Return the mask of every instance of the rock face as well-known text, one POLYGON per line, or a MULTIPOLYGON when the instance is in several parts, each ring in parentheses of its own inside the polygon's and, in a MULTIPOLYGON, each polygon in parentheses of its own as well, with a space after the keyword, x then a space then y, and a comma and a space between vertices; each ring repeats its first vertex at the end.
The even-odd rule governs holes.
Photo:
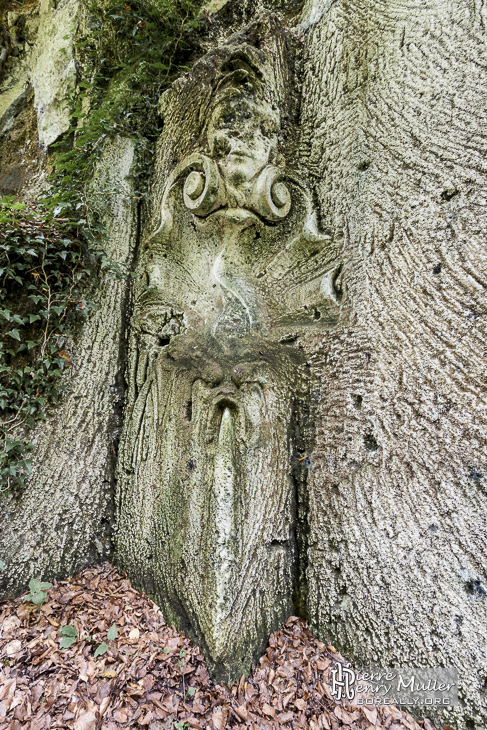
POLYGON ((6 47, 6 56, 0 78, 3 83, 0 95, 0 120, 12 104, 16 103, 28 86, 32 85, 34 92, 34 107, 36 111, 38 124, 38 142, 43 149, 47 148, 69 129, 72 97, 76 89, 77 75, 74 47, 74 40, 79 21, 80 0, 62 0, 57 3, 52 0, 42 0, 38 6, 21 8, 19 12, 8 12, 6 16, 5 36, 8 40, 6 47))
POLYGON ((323 223, 341 243, 345 294, 337 326, 322 341, 321 391, 316 416, 318 430, 310 480, 309 605, 311 623, 359 661, 384 665, 458 666, 463 704, 446 721, 455 728, 483 728, 486 724, 485 681, 487 677, 485 646, 487 575, 485 516, 487 445, 485 360, 487 259, 485 245, 487 168, 484 137, 486 82, 482 71, 487 61, 484 39, 484 9, 477 3, 424 2, 418 15, 412 2, 335 3, 307 32, 302 61, 301 165, 312 178, 323 223))
MULTIPOLYGON (((461 680, 461 706, 437 717, 460 730, 485 727, 487 569, 484 516, 487 443, 485 396, 486 283, 485 226, 485 11, 480 2, 439 0, 385 2, 305 2, 300 24, 291 30, 256 1, 229 1, 208 24, 207 54, 160 99, 164 125, 155 155, 150 202, 139 225, 131 192, 134 150, 131 140, 114 141, 98 171, 101 189, 116 190, 107 219, 113 255, 130 262, 137 244, 137 276, 131 313, 127 282, 107 282, 103 303, 86 330, 68 400, 39 438, 37 463, 26 504, 8 503, 1 545, 7 566, 2 596, 20 590, 30 576, 64 574, 111 551, 109 525, 114 504, 117 516, 116 559, 161 605, 168 618, 189 632, 204 648, 216 677, 228 678, 248 668, 270 633, 290 611, 309 617, 314 630, 363 665, 457 666, 461 680), (123 430, 115 481, 114 441, 123 430)), ((0 141, 29 138, 36 125, 29 111, 35 109, 42 148, 64 131, 63 91, 74 82, 71 44, 66 50, 28 47, 6 70, 0 100, 0 141), (29 67, 35 88, 22 88, 29 67)), ((33 12, 25 22, 34 43, 57 17, 74 32, 76 7, 70 2, 33 12)))
POLYGON ((261 651, 270 632, 293 611, 293 595, 300 592, 298 514, 303 512, 307 454, 312 436, 308 421, 310 381, 301 335, 334 319, 338 294, 330 286, 336 267, 329 237, 317 233, 312 202, 305 185, 287 170, 278 141, 283 116, 291 113, 293 98, 282 83, 288 76, 285 35, 274 17, 266 15, 195 64, 190 77, 167 94, 164 103, 165 130, 155 164, 156 179, 165 181, 142 241, 129 353, 129 391, 118 471, 118 560, 161 605, 166 616, 190 632, 205 650, 215 675, 227 681, 247 670, 261 651), (184 116, 189 105, 207 110, 200 126, 184 116), (182 151, 177 166, 168 152, 175 147, 182 151))
POLYGON ((77 75, 74 53, 74 38, 78 24, 80 8, 79 0, 62 0, 56 4, 53 0, 43 0, 40 4, 38 33, 33 52, 30 77, 35 93, 34 102, 38 118, 39 143, 46 148, 70 128, 70 97, 75 91, 77 75))
MULTIPOLYGON (((1 553, 8 569, 0 575, 0 596, 5 597, 21 593, 30 577, 72 574, 84 566, 105 560, 113 552, 110 540, 113 526, 114 457, 122 421, 124 359, 123 336, 128 298, 128 281, 108 279, 103 284, 96 311, 86 325, 73 360, 73 371, 70 375, 69 392, 64 402, 35 433, 36 455, 30 486, 19 500, 12 496, 2 499, 1 553)), ((137 208, 133 194, 134 143, 127 139, 115 139, 106 149, 97 169, 93 183, 96 192, 105 198, 107 237, 107 255, 122 265, 131 263, 135 247, 137 227, 137 208)))

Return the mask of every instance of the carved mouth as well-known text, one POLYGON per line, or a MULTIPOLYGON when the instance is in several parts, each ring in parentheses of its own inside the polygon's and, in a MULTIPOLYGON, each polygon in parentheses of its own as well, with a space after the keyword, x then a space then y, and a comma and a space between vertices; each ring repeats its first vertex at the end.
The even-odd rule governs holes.
POLYGON ((204 228, 205 224, 218 218, 222 218, 226 221, 238 224, 245 224, 248 226, 254 223, 261 225, 265 224, 266 221, 256 212, 246 208, 230 208, 226 206, 215 210, 203 218, 199 216, 194 215, 194 220, 198 223, 200 228, 204 228))
POLYGON ((229 407, 233 409, 237 409, 238 392, 235 387, 229 386, 223 386, 215 389, 214 396, 216 400, 215 407, 217 408, 224 409, 225 407, 229 407))
POLYGON ((253 155, 249 152, 243 149, 239 149, 235 150, 232 150, 227 156, 227 158, 236 158, 237 160, 242 159, 249 158, 254 159, 253 155))

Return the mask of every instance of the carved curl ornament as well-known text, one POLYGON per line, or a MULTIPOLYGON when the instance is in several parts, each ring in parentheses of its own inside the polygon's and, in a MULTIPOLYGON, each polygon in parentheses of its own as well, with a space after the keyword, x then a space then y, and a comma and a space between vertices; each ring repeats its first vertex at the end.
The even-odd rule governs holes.
MULTIPOLYGON (((228 201, 230 197, 226 184, 216 163, 210 158, 201 154, 193 154, 185 162, 180 174, 189 173, 184 184, 183 193, 184 203, 193 214, 203 217, 223 207, 228 201)), ((266 165, 254 181, 249 195, 245 198, 244 206, 255 213, 266 221, 277 221, 285 217, 289 213, 291 205, 291 197, 290 192, 283 181, 284 177, 283 171, 272 165, 266 165)))

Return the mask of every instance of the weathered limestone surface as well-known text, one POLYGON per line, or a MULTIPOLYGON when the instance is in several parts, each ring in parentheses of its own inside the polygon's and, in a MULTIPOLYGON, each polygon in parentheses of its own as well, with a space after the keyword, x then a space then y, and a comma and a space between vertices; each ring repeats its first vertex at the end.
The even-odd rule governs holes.
POLYGON ((79 0, 62 0, 56 4, 53 0, 41 0, 39 11, 39 27, 32 58, 30 76, 35 92, 35 106, 38 118, 39 141, 45 148, 58 139, 70 127, 70 97, 75 91, 77 76, 74 48, 74 39, 79 20, 80 4, 79 0))
MULTIPOLYGON (((485 7, 476 0, 306 0, 296 42, 298 57, 270 19, 231 38, 229 26, 216 18, 209 29, 208 48, 220 45, 161 99, 165 127, 156 153, 151 206, 141 226, 137 284, 127 354, 124 349, 127 283, 110 281, 80 345, 68 400, 39 433, 33 489, 21 504, 7 503, 1 541, 6 566, 2 596, 21 591, 31 575, 62 575, 108 554, 117 438, 122 423, 123 372, 128 390, 123 442, 118 467, 118 559, 161 604, 168 617, 188 629, 207 651, 216 673, 224 677, 248 665, 267 635, 290 609, 309 616, 314 629, 364 665, 457 665, 462 681, 462 704, 456 714, 442 717, 458 730, 480 729, 486 725, 486 378, 486 85, 485 7), (244 223, 253 205, 249 149, 257 139, 265 145, 252 157, 256 176, 268 164, 276 166, 293 204, 282 220, 244 223), (214 162, 223 181, 220 218, 206 201, 199 176, 211 177, 214 162), (219 107, 230 112, 214 125, 217 95, 236 89, 219 107), (258 131, 251 121, 260 114, 272 122, 258 131)), ((34 71, 36 102, 45 146, 65 129, 61 100, 73 79, 69 40, 66 53, 25 49, 25 63, 0 100, 2 113, 22 93, 28 58, 54 73, 47 89, 34 71)), ((129 194, 133 146, 119 139, 110 150, 98 184, 115 190, 111 227, 114 256, 129 262, 136 243, 136 209, 129 194)), ((75 4, 70 0, 54 9, 46 5, 31 27, 58 16, 73 29, 75 4)), ((220 4, 222 17, 255 12, 258 2, 220 4)), ((0 122, 0 136, 14 114, 0 122)))
POLYGON ((481 3, 434 1, 404 2, 336 2, 307 32, 301 64, 303 83, 301 166, 313 179, 323 223, 342 244, 344 297, 338 326, 322 340, 321 393, 316 418, 318 432, 311 466, 309 560, 308 576, 311 622, 321 635, 338 643, 356 660, 383 665, 453 665, 459 667, 464 704, 448 722, 456 728, 485 727, 487 569, 485 517, 487 452, 486 363, 487 261, 485 244, 487 187, 485 7, 481 3))
POLYGON ((11 11, 6 14, 6 30, 9 35, 10 50, 4 65, 4 72, 0 78, 0 119, 21 96, 30 84, 34 90, 34 105, 38 120, 38 142, 45 149, 70 128, 71 98, 76 89, 77 73, 75 58, 74 41, 79 22, 80 0, 61 0, 57 3, 52 0, 41 0, 37 6, 20 7, 18 12, 11 11))
POLYGON ((163 98, 164 129, 155 163, 154 204, 142 237, 129 352, 129 393, 118 468, 119 500, 117 558, 133 579, 155 598, 169 620, 186 629, 205 650, 215 675, 227 681, 250 669, 273 629, 303 601, 302 546, 296 525, 303 519, 310 382, 303 336, 334 321, 337 301, 333 286, 336 264, 330 237, 317 231, 313 204, 307 188, 286 165, 279 137, 282 129, 293 124, 294 102, 287 59, 292 50, 276 17, 265 14, 196 63, 190 76, 179 81, 163 98))
MULTIPOLYGON (((81 340, 72 354, 73 366, 66 374, 69 390, 63 404, 34 435, 36 446, 32 476, 19 502, 12 498, 2 499, 1 554, 7 568, 0 576, 0 599, 17 594, 24 589, 30 577, 49 577, 72 574, 84 566, 104 560, 111 554, 110 536, 113 526, 114 461, 121 427, 123 401, 124 329, 129 286, 127 281, 107 278, 100 291, 98 308, 88 319, 81 340)), ((134 253, 137 228, 137 204, 132 192, 132 176, 134 161, 134 143, 128 139, 118 138, 108 145, 95 175, 94 187, 103 196, 107 208, 106 223, 108 230, 107 255, 122 264, 130 264, 134 253)))

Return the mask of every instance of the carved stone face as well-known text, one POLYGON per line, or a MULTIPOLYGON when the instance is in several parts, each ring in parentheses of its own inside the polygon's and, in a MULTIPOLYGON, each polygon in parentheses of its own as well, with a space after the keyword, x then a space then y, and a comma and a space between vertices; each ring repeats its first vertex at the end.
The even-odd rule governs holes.
POLYGON ((242 94, 230 94, 215 109, 208 127, 208 140, 210 156, 217 162, 226 181, 235 186, 247 182, 255 177, 265 164, 275 157, 277 148, 277 135, 279 128, 279 116, 268 101, 262 100, 258 103, 242 94))
POLYGON ((316 305, 327 300, 326 285, 331 260, 316 229, 310 201, 303 187, 289 181, 277 158, 279 114, 246 64, 220 82, 211 108, 204 149, 181 160, 168 176, 161 203, 161 223, 148 239, 140 262, 131 331, 128 405, 119 463, 120 502, 118 551, 120 561, 161 606, 166 618, 189 632, 204 649, 215 676, 228 680, 248 671, 270 633, 293 611, 293 594, 296 590, 299 502, 306 476, 306 430, 303 424, 308 388, 304 350, 292 346, 307 327, 316 327, 316 305), (134 549, 133 534, 143 535, 146 550, 134 549))

